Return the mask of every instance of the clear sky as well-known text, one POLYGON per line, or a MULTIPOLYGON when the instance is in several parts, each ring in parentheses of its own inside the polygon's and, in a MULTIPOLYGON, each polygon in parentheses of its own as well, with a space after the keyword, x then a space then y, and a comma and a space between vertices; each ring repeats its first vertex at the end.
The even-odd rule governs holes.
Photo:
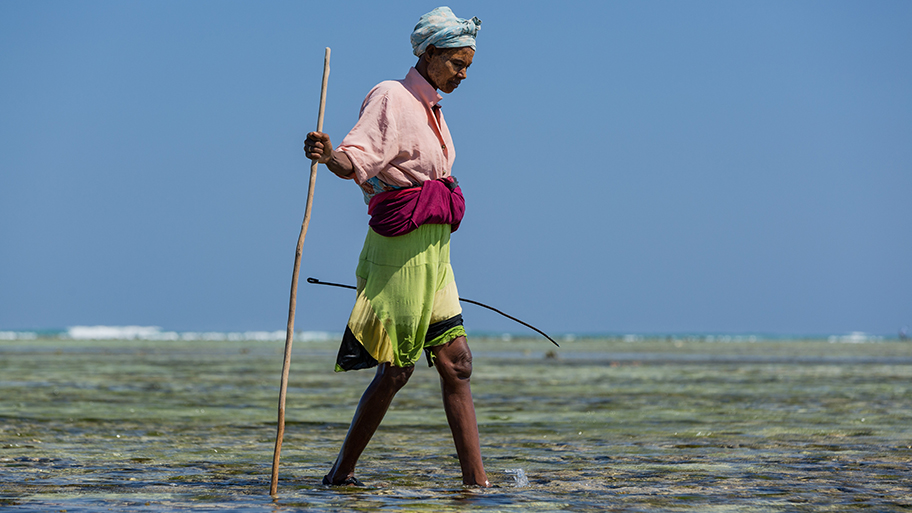
MULTIPOLYGON (((912 317, 912 1, 696 1, 528 2, 450 1, 459 17, 484 20, 468 81, 441 102, 458 151, 454 171, 467 197, 467 217, 453 239, 453 262, 461 296, 486 302, 553 333, 669 332, 835 334, 857 331, 894 336, 912 317)), ((402 78, 414 63, 408 36, 420 15, 439 5, 425 2, 45 1, 0 1, 0 329, 62 328, 75 325, 154 325, 170 330, 283 330, 295 247, 303 213, 309 170, 300 142, 316 123, 324 46, 333 48, 325 128, 337 144, 356 121, 363 97, 377 81, 402 78)), ((321 168, 302 266, 296 329, 342 331, 353 301, 352 292, 305 284, 306 276, 351 284, 368 217, 359 188, 321 168)), ((524 332, 524 328, 469 304, 464 311, 468 329, 524 332)))

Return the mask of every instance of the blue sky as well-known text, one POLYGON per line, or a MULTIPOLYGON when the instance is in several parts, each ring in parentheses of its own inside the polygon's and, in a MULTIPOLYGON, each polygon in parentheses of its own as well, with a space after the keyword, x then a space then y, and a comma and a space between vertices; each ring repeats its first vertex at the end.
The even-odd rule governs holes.
MULTIPOLYGON (((912 35, 912 2, 650 2, 496 2, 449 2, 458 16, 484 20, 468 81, 441 102, 459 154, 454 169, 468 200, 467 218, 453 239, 453 262, 461 295, 491 304, 553 333, 671 332, 833 334, 855 331, 891 335, 912 322, 912 35)), ((333 48, 325 128, 337 144, 355 122, 362 99, 377 81, 402 78, 413 63, 408 35, 420 15, 438 5, 421 2, 40 2, 0 1, 0 329, 61 328, 76 325, 156 325, 171 330, 283 330, 295 248, 304 208, 309 166, 300 149, 303 136, 315 127, 324 47, 333 48)), ((302 266, 296 328, 342 331, 354 298, 350 292, 306 285, 305 276, 351 283, 368 216, 358 188, 321 168, 302 266)), ((464 311, 469 329, 524 332, 507 320, 467 304, 464 311)))

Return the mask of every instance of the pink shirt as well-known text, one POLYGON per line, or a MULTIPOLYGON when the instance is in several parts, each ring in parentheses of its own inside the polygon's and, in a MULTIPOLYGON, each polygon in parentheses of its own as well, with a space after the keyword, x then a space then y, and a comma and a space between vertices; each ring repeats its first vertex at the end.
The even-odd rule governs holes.
POLYGON ((370 91, 362 105, 358 121, 337 149, 346 153, 354 167, 354 179, 360 185, 374 177, 390 185, 401 187, 407 187, 449 176, 455 157, 455 152, 450 134, 438 103, 442 98, 434 87, 427 82, 413 66, 403 80, 381 82, 370 91))

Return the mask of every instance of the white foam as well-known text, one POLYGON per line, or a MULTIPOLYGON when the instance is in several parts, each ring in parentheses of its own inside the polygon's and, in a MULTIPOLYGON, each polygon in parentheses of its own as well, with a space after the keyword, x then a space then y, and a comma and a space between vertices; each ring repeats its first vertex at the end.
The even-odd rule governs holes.
POLYGON ((26 332, 4 331, 0 331, 0 340, 32 340, 37 339, 37 334, 33 332, 26 332))
POLYGON ((837 336, 829 336, 828 341, 832 343, 838 342, 849 343, 861 343, 879 341, 884 337, 871 335, 863 332, 859 332, 855 331, 847 335, 837 336))
MULTIPOLYGON (((200 332, 188 331, 184 332, 170 331, 162 331, 158 326, 74 326, 69 328, 63 336, 66 338, 84 340, 150 340, 219 341, 272 341, 285 340, 286 334, 285 330, 267 331, 223 332, 214 331, 200 332)), ((302 341, 322 341, 342 338, 340 334, 320 331, 301 331, 294 334, 294 339, 302 341)), ((12 332, 0 332, 0 340, 12 340, 25 338, 24 333, 12 332)))
POLYGON ((74 326, 67 329, 67 335, 73 339, 118 339, 123 340, 156 338, 161 332, 160 327, 148 326, 74 326))

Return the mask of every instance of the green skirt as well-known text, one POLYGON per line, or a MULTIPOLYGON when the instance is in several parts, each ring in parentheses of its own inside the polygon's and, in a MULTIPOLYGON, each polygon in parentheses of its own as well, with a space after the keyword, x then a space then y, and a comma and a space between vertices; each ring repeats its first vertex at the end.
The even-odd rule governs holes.
POLYGON ((418 361, 424 349, 449 342, 464 335, 459 298, 449 258, 450 225, 428 224, 402 236, 384 237, 369 229, 359 260, 357 271, 357 298, 345 332, 336 365, 336 371, 370 368, 386 361, 397 367, 412 366, 418 361))

